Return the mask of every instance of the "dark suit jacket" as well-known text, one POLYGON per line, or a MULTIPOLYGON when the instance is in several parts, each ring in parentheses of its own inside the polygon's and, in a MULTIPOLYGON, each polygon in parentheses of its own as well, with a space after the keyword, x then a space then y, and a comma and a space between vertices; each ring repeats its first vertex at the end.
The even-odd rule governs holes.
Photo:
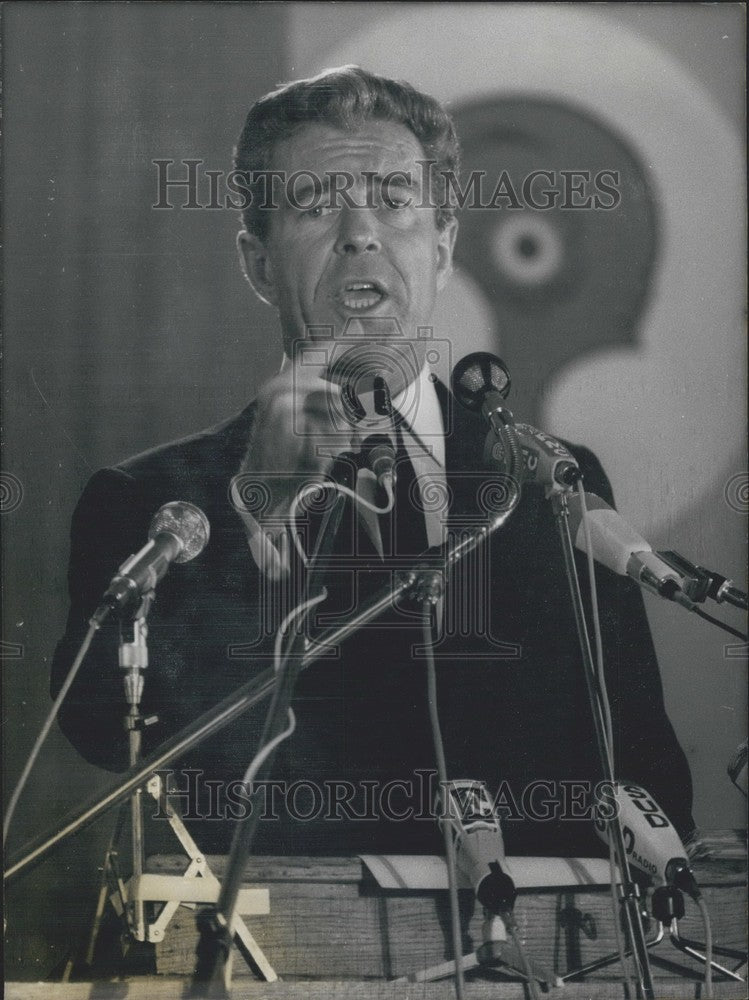
MULTIPOLYGON (((436 645, 439 702, 450 777, 484 779, 500 798, 507 849, 516 853, 589 854, 599 847, 589 820, 572 820, 575 781, 591 787, 601 776, 575 627, 555 521, 541 490, 530 486, 508 522, 453 589, 468 611, 436 645)), ((269 656, 281 608, 249 554, 241 522, 229 499, 229 485, 247 448, 256 409, 253 403, 238 416, 198 435, 155 449, 98 473, 89 482, 73 515, 69 583, 71 604, 66 633, 57 648, 52 669, 52 691, 58 691, 92 612, 119 563, 143 546, 153 513, 164 503, 178 499, 197 504, 209 518, 212 539, 193 562, 173 567, 159 585, 149 624, 149 656, 143 701, 144 714, 158 713, 159 723, 145 730, 145 753, 271 663, 269 656)), ((348 640, 338 653, 303 673, 296 695, 297 733, 280 748, 276 770, 279 780, 300 781, 292 797, 279 792, 258 832, 255 849, 271 853, 439 852, 438 830, 420 796, 435 761, 428 719, 424 659, 413 651, 421 636, 399 618, 348 640), (345 782, 353 783, 357 795, 331 813, 331 797, 346 800, 345 782), (313 788, 325 788, 322 801, 313 788)), ((618 776, 646 786, 685 838, 692 830, 690 773, 665 711, 659 671, 639 588, 601 567, 597 571, 606 667, 613 715, 618 776)), ((127 763, 116 625, 110 621, 97 637, 59 717, 62 729, 84 757, 108 769, 124 769, 127 763)), ((205 780, 239 780, 255 751, 265 711, 256 709, 179 763, 200 770, 201 801, 187 810, 203 819, 193 829, 203 851, 227 849, 232 824, 218 820, 226 804, 215 786, 211 800, 205 780)), ((446 460, 452 528, 476 520, 481 508, 483 418, 451 405, 452 397, 436 383, 446 422, 446 460)), ((613 504, 610 485, 593 453, 571 444, 583 472, 586 488, 613 504)), ((584 559, 578 556, 580 576, 586 591, 584 559)), ((186 777, 175 776, 173 786, 186 787, 186 777)))

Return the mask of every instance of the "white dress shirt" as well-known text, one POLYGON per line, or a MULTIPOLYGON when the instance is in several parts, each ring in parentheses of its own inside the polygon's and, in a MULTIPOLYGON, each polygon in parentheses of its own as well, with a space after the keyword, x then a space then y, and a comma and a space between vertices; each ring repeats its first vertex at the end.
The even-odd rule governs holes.
MULTIPOLYGON (((444 427, 441 410, 429 368, 425 363, 419 377, 392 400, 392 406, 403 418, 400 427, 404 447, 413 465, 425 515, 427 538, 430 547, 443 545, 446 534, 446 488, 444 427)), ((389 417, 372 417, 373 405, 367 394, 362 394, 360 400, 367 414, 358 429, 353 442, 355 446, 371 433, 382 433, 388 435, 395 445, 393 423, 389 417)), ((359 515, 378 553, 382 556, 383 550, 378 515, 363 505, 359 506, 359 515)), ((357 495, 374 504, 377 493, 375 477, 368 469, 359 470, 357 481, 357 495)))

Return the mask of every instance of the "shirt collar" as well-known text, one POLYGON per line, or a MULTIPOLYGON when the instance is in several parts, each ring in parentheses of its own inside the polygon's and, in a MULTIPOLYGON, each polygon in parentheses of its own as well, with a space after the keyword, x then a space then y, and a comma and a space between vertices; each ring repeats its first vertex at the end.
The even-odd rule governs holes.
MULTIPOLYGON (((404 436, 409 438, 407 450, 433 457, 441 467, 445 468, 445 453, 444 424, 441 405, 434 384, 436 378, 425 360, 418 377, 391 401, 393 407, 404 419, 409 429, 403 428, 404 436)), ((284 354, 281 366, 281 372, 290 364, 288 356, 284 354)), ((367 400, 366 410, 371 414, 371 401, 367 400)), ((381 430, 387 433, 388 427, 382 426, 381 430)), ((367 428, 367 434, 377 428, 373 428, 367 428)), ((361 435, 355 434, 355 440, 361 435)))
MULTIPOLYGON (((417 448, 433 457, 441 467, 445 466, 444 427, 441 408, 434 385, 434 378, 427 363, 425 363, 418 377, 392 400, 393 407, 401 414, 408 426, 417 448)), ((404 428, 404 436, 409 432, 404 428)))

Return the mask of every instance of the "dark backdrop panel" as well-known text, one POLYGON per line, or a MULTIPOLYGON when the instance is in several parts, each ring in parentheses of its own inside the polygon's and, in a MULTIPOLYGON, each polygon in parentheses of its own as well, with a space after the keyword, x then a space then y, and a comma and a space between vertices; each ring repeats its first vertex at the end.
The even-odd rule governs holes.
MULTIPOLYGON (((4 8, 5 157, 4 458, 4 485, 15 492, 9 505, 4 495, 4 734, 6 802, 48 706, 48 662, 64 622, 68 524, 77 496, 93 470, 152 445, 214 423, 244 406, 281 357, 273 313, 254 299, 239 271, 234 243, 239 220, 235 210, 157 210, 157 158, 172 159, 183 177, 182 159, 202 160, 200 202, 210 202, 204 169, 230 170, 232 148, 250 102, 285 77, 285 5, 141 4, 54 4, 15 4, 4 8)), ((108 818, 13 887, 8 899, 7 976, 42 978, 79 939, 93 904, 91 893, 111 822, 108 818)), ((33 775, 31 787, 20 805, 10 847, 15 848, 99 786, 104 775, 84 764, 55 731, 33 775)), ((185 195, 177 190, 172 202, 182 205, 185 195)))

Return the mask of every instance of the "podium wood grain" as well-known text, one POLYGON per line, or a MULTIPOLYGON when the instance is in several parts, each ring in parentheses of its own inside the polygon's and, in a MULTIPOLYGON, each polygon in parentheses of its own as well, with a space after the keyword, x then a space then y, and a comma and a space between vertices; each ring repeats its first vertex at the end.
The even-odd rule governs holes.
MULTIPOLYGON (((455 993, 453 983, 403 985, 381 982, 342 982, 328 981, 266 984, 244 981, 233 986, 232 1000, 454 1000, 455 993)), ((7 983, 5 997, 9 1000, 94 1000, 184 1000, 188 979, 157 976, 112 982, 61 984, 37 983, 7 983)), ((625 993, 621 983, 594 982, 585 984, 570 984, 557 994, 561 1000, 623 1000, 625 993)), ((526 1000, 528 994, 520 983, 470 982, 466 984, 466 1000, 526 1000)), ((705 993, 700 983, 658 981, 656 985, 656 1000, 699 1000, 705 993)), ((716 983, 714 987, 714 1000, 745 1000, 747 994, 745 984, 716 983)))
MULTIPOLYGON (((360 859, 255 857, 246 865, 245 884, 269 889, 271 914, 247 918, 248 925, 279 977, 330 980, 385 980, 412 974, 451 958, 447 894, 443 891, 381 890, 360 859)), ((610 890, 585 886, 570 890, 533 890, 520 893, 515 908, 520 934, 530 958, 558 976, 616 950, 610 890)), ((704 860, 693 863, 709 909, 715 943, 740 949, 746 948, 746 859, 741 839, 723 837, 704 860)), ((180 907, 156 949, 156 971, 166 975, 189 975, 193 968, 197 937, 194 910, 180 907)), ((460 892, 468 934, 464 941, 466 953, 480 945, 483 915, 468 892, 460 892)), ((703 975, 700 964, 677 951, 666 938, 651 953, 684 968, 695 980, 703 975)), ((702 921, 696 906, 687 898, 685 918, 680 922, 681 936, 704 941, 702 921)), ((183 857, 163 856, 151 860, 150 869, 174 875, 184 867, 183 857)), ((608 979, 616 995, 617 963, 597 974, 596 990, 608 979)), ((234 976, 249 986, 251 974, 239 956, 235 956, 234 976)), ((680 977, 655 961, 653 973, 665 983, 680 977)), ((226 858, 210 857, 207 862, 220 880, 225 869, 226 858)), ((505 957, 513 962, 513 947, 508 943, 505 957)), ((688 979, 682 978, 683 988, 692 989, 688 979)), ((396 995, 421 996, 411 992, 396 995)))

